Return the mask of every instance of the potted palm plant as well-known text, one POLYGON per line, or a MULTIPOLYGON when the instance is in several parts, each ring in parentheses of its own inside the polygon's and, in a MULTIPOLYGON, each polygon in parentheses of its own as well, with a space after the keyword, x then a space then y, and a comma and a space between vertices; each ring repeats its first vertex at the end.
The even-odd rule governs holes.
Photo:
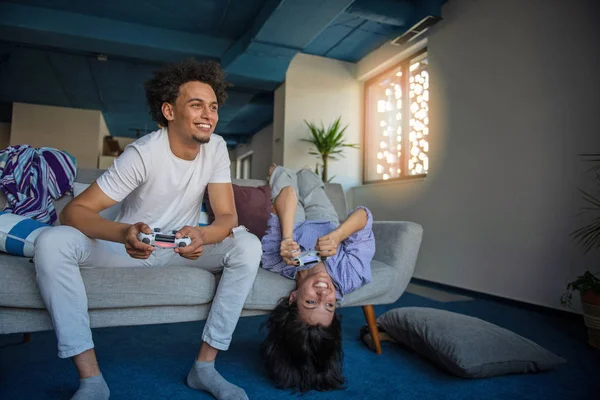
MULTIPOLYGON (((583 308, 585 323, 588 331, 589 339, 589 344, 594 347, 600 349, 600 279, 598 274, 588 270, 567 285, 567 291, 561 298, 561 303, 566 306, 571 306, 573 292, 578 291, 580 295, 583 308)), ((581 190, 582 198, 586 202, 586 207, 581 210, 591 216, 591 220, 583 226, 574 231, 571 235, 583 249, 584 253, 594 250, 600 249, 600 198, 587 191, 581 190)), ((594 164, 590 171, 594 173, 599 188, 600 186, 600 154, 584 154, 584 160, 594 164)))
MULTIPOLYGON (((344 157, 343 152, 345 147, 359 149, 359 144, 351 144, 347 143, 344 137, 344 133, 348 126, 341 127, 341 116, 325 129, 322 122, 320 128, 314 124, 304 121, 311 133, 311 138, 300 140, 311 143, 315 149, 310 149, 309 154, 319 156, 322 162, 321 169, 321 177, 324 182, 328 182, 328 160, 338 160, 338 157, 344 157)), ((318 173, 318 165, 315 173, 318 173)))

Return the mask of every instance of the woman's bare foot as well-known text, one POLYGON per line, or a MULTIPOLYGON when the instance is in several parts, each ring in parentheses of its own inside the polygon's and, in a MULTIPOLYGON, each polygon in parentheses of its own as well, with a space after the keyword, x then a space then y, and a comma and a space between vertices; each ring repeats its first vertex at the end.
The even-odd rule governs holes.
POLYGON ((268 172, 267 181, 270 182, 270 179, 273 172, 277 166, 274 162, 273 164, 270 165, 268 172))

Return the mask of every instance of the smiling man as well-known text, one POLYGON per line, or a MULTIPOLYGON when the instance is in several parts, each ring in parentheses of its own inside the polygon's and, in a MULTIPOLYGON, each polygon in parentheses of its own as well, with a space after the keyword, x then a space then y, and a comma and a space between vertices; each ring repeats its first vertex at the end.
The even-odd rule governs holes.
POLYGON ((273 165, 270 170, 271 195, 273 202, 273 212, 269 217, 267 231, 262 240, 263 249, 262 268, 296 281, 296 289, 287 297, 283 298, 272 312, 267 323, 268 335, 261 348, 270 375, 278 387, 297 389, 301 391, 338 389, 343 384, 341 334, 340 318, 336 314, 336 301, 371 281, 371 261, 375 252, 371 213, 366 207, 357 207, 340 225, 337 213, 324 191, 324 185, 320 178, 310 170, 304 169, 297 171, 273 165), (324 261, 300 265, 297 259, 302 252, 316 250, 324 261))
POLYGON ((187 60, 180 63, 168 65, 146 83, 146 96, 152 117, 162 128, 143 137, 126 147, 123 153, 103 175, 85 191, 66 206, 60 217, 63 225, 49 229, 39 236, 36 244, 35 263, 40 291, 53 322, 58 341, 58 355, 62 358, 71 357, 79 373, 80 386, 73 399, 107 399, 110 393, 96 360, 87 310, 87 298, 80 271, 80 267, 149 267, 160 268, 175 265, 201 268, 222 274, 202 335, 203 342, 186 382, 190 387, 209 392, 218 399, 247 399, 242 389, 228 382, 215 370, 214 363, 218 350, 227 350, 244 303, 255 279, 261 256, 260 241, 244 229, 235 229, 237 220, 230 175, 230 162, 225 141, 213 133, 218 120, 218 109, 225 101, 228 84, 218 63, 187 60), (189 236, 191 245, 173 249, 157 249, 138 240, 139 232, 152 233, 151 228, 159 228, 164 232, 177 231, 176 237, 189 236), (209 193, 216 220, 209 226, 198 226, 204 190, 209 193), (103 219, 99 213, 119 202, 123 203, 115 222, 103 219))

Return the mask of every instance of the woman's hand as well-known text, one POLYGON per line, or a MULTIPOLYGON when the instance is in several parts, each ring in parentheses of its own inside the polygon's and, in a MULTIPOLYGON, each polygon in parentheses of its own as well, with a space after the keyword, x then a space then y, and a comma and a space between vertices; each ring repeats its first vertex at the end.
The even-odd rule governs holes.
POLYGON ((298 244, 291 238, 286 238, 281 241, 280 248, 280 254, 286 264, 291 265, 297 265, 299 262, 292 260, 292 258, 298 256, 300 253, 300 248, 298 244))
POLYGON ((332 232, 325 236, 318 238, 315 248, 319 253, 319 257, 330 257, 337 254, 337 249, 341 241, 340 237, 336 231, 332 231, 332 232))

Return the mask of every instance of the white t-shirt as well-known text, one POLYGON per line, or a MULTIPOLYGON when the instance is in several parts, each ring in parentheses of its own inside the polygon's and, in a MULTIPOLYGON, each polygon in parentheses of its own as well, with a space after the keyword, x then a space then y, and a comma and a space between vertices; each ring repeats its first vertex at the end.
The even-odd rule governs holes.
POLYGON ((96 180, 101 190, 112 199, 123 204, 115 220, 126 223, 144 222, 152 228, 160 228, 164 233, 179 229, 186 225, 194 226, 198 225, 204 191, 208 183, 231 183, 229 154, 224 139, 214 133, 208 143, 202 145, 196 159, 189 161, 178 158, 172 153, 168 139, 167 129, 163 128, 139 139, 126 147, 122 155, 117 158, 109 169, 96 180))

